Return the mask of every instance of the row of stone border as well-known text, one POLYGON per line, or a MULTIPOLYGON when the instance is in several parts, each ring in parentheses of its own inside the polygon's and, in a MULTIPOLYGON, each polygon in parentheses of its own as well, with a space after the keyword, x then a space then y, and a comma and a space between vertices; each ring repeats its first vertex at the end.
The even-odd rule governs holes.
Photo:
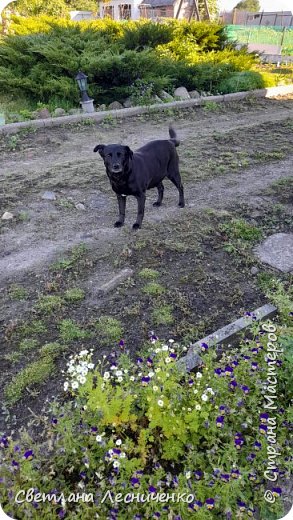
POLYGON ((258 98, 273 97, 285 95, 293 93, 293 84, 256 90, 213 96, 209 96, 172 102, 147 106, 138 106, 116 110, 112 110, 90 113, 84 113, 75 115, 58 117, 45 119, 41 119, 9 124, 0 126, 0 134, 12 134, 28 128, 40 128, 51 127, 74 124, 86 121, 102 122, 106 118, 111 117, 117 119, 130 117, 152 112, 162 111, 170 109, 178 109, 199 106, 207 102, 223 103, 240 100, 250 97, 258 98))
POLYGON ((266 304, 243 317, 219 329, 214 333, 191 345, 186 355, 178 361, 178 365, 189 372, 201 364, 200 352, 202 348, 201 346, 203 343, 210 347, 218 345, 222 345, 233 344, 240 334, 250 327, 254 322, 268 319, 275 316, 277 313, 277 308, 271 304, 266 304))

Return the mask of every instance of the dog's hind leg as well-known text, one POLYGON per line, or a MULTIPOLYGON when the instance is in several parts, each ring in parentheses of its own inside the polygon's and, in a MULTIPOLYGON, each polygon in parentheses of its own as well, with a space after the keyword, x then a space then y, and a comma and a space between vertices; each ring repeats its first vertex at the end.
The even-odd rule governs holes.
POLYGON ((122 196, 117 194, 117 197, 119 209, 119 217, 118 221, 115 222, 114 227, 119 227, 123 226, 125 218, 126 199, 126 196, 122 196))
POLYGON ((178 206, 183 208, 185 205, 184 195, 184 191, 181 179, 179 172, 176 176, 169 177, 169 178, 174 185, 175 185, 179 192, 179 202, 178 206))
POLYGON ((141 227, 142 222, 144 215, 145 203, 146 197, 145 193, 140 194, 142 195, 136 196, 138 204, 138 208, 137 219, 135 223, 133 225, 133 229, 137 229, 141 227))
POLYGON ((158 193, 158 197, 157 201, 153 203, 153 206, 161 206, 162 201, 163 199, 164 191, 164 187, 162 182, 160 182, 157 186, 158 193))

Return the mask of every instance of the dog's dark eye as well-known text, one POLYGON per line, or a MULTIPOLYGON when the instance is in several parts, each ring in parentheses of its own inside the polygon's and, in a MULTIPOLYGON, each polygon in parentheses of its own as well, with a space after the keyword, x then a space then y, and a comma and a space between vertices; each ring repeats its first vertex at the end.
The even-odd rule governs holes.
POLYGON ((108 153, 107 155, 106 153, 106 157, 112 157, 112 153, 108 153))

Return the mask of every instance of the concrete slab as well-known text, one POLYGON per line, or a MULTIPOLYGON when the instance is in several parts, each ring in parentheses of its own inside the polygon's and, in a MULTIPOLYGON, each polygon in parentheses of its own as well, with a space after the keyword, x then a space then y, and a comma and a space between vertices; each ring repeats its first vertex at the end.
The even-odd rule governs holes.
POLYGON ((273 267, 285 273, 289 272, 293 272, 293 233, 277 233, 269 237, 263 242, 255 248, 254 252, 261 262, 268 264, 273 267))

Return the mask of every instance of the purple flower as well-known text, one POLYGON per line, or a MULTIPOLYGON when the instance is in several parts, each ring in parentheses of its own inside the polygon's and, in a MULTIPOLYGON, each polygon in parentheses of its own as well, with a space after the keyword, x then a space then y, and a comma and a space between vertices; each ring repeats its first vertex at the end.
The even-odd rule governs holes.
POLYGON ((229 366, 226 366, 225 369, 225 374, 228 375, 232 376, 233 374, 233 367, 229 366))
POLYGON ((229 386, 233 391, 237 386, 237 384, 236 380, 231 380, 233 381, 230 381, 229 386))
POLYGON ((193 386, 194 384, 194 380, 193 379, 189 379, 188 384, 190 385, 188 386, 193 386))
POLYGON ((228 474, 221 474, 220 476, 221 480, 223 480, 225 482, 229 482, 230 478, 230 475, 228 474))
POLYGON ((33 450, 27 450, 24 454, 24 458, 28 460, 31 460, 34 456, 33 450))
POLYGON ((7 437, 6 436, 2 436, 0 439, 0 447, 5 448, 7 448, 9 445, 9 441, 7 437))
POLYGON ((248 508, 247 513, 248 516, 253 517, 256 511, 256 509, 254 508, 248 508))
POLYGON ((260 442, 256 441, 255 440, 254 447, 256 450, 260 450, 262 445, 260 442))
POLYGON ((153 515, 153 518, 160 518, 161 514, 159 512, 155 512, 153 515))
POLYGON ((247 460, 251 462, 252 461, 255 459, 256 455, 254 453, 250 453, 246 458, 247 460))
POLYGON ((120 455, 121 454, 121 450, 118 448, 112 448, 112 450, 115 456, 116 455, 120 455))
POLYGON ((213 509, 214 505, 215 502, 213 498, 207 498, 205 502, 208 509, 213 509))
POLYGON ((145 386, 150 382, 150 378, 149 376, 146 376, 142 377, 141 381, 143 386, 145 386))
POLYGON ((231 471, 231 474, 232 478, 237 479, 239 478, 240 474, 240 473, 239 469, 235 468, 234 467, 231 471))
POLYGON ((240 511, 244 512, 246 510, 246 506, 245 502, 241 501, 238 501, 237 504, 240 510, 240 511))
POLYGON ((237 360, 233 360, 235 361, 232 361, 232 365, 235 367, 239 365, 239 362, 237 360))
POLYGON ((251 349, 251 351, 254 355, 258 354, 258 351, 259 349, 255 347, 251 349))
POLYGON ((252 362, 251 365, 252 370, 257 370, 258 368, 258 363, 256 362, 252 362))
POLYGON ((61 508, 60 508, 57 513, 60 519, 63 519, 64 518, 66 513, 65 509, 61 508))
POLYGON ((220 376, 222 373, 222 369, 220 368, 216 368, 214 371, 215 374, 220 376))
POLYGON ((267 422, 269 418, 269 414, 267 413, 261 413, 260 415, 260 419, 261 423, 267 423, 267 422))
POLYGON ((203 351, 207 351, 209 347, 208 348, 208 344, 203 342, 202 344, 201 342, 201 350, 203 351))
POLYGON ((86 473, 83 471, 79 473, 80 478, 85 479, 86 477, 86 473))
POLYGON ((149 492, 151 493, 155 493, 157 490, 157 488, 151 485, 150 485, 148 489, 149 492))
POLYGON ((13 459, 11 465, 12 463, 12 467, 14 468, 18 468, 19 467, 19 463, 13 459))
POLYGON ((196 511, 200 509, 203 505, 201 501, 197 500, 195 500, 195 502, 191 504, 189 504, 188 508, 192 510, 192 511, 196 511))
POLYGON ((138 364, 144 363, 143 362, 143 360, 140 356, 139 359, 138 357, 136 361, 137 363, 138 364))
POLYGON ((220 428, 223 427, 224 421, 224 416, 218 416, 216 419, 216 426, 220 428))
POLYGON ((200 470, 196 470, 194 473, 196 480, 200 480, 203 476, 203 472, 200 470))
POLYGON ((125 343, 123 339, 121 339, 119 343, 119 345, 122 349, 125 345, 125 343))
POLYGON ((267 426, 263 424, 262 423, 259 427, 259 430, 261 434, 265 435, 267 431, 267 426))
POLYGON ((237 449, 240 449, 244 443, 244 439, 242 438, 235 438, 234 441, 234 443, 237 449))
POLYGON ((148 357, 146 361, 148 366, 152 366, 153 364, 153 359, 149 357, 148 357))
POLYGON ((169 357, 173 359, 176 359, 177 358, 177 354, 175 353, 170 353, 169 357))
POLYGON ((93 433, 96 433, 98 430, 98 428, 96 427, 91 427, 90 431, 93 433))
POLYGON ((54 425, 58 423, 58 421, 56 417, 52 417, 51 420, 51 424, 54 425))
POLYGON ((237 403, 238 408, 239 407, 243 406, 244 403, 243 400, 239 400, 237 403))
POLYGON ((250 392, 249 386, 248 388, 246 385, 244 385, 241 387, 244 393, 247 394, 250 392))
POLYGON ((133 476, 130 480, 131 483, 133 487, 139 487, 140 483, 140 480, 138 478, 134 477, 133 476))
POLYGON ((282 494, 282 489, 279 487, 273 487, 272 490, 273 495, 277 497, 281 496, 282 494))
POLYGON ((255 481, 257 478, 257 476, 255 472, 252 472, 248 474, 248 477, 250 481, 255 481))

